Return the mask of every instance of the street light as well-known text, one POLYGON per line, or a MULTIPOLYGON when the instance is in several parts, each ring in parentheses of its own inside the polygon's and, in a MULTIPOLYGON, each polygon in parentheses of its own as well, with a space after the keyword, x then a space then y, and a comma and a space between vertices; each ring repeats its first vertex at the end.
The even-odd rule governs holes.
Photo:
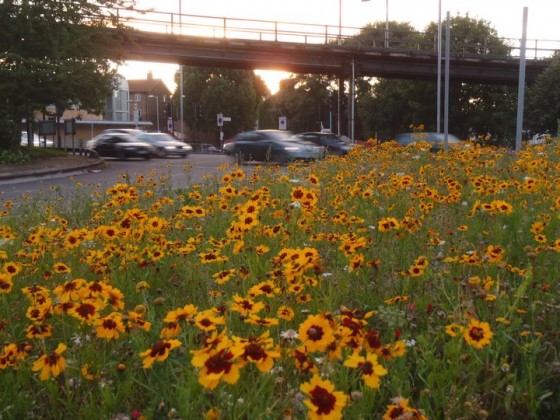
POLYGON ((160 132, 159 112, 159 97, 155 95, 148 95, 149 98, 156 98, 156 102, 157 126, 157 131, 160 132))

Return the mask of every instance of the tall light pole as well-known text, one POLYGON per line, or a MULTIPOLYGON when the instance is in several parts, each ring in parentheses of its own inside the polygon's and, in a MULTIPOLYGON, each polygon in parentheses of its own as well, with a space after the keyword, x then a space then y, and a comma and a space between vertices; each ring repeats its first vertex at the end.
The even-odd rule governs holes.
POLYGON ((442 35, 441 9, 441 0, 439 0, 438 17, 437 53, 438 54, 437 82, 437 118, 436 129, 437 133, 441 133, 441 73, 442 51, 442 43, 441 39, 442 35))
POLYGON ((157 127, 157 131, 160 132, 160 128, 159 113, 159 97, 156 95, 148 95, 149 98, 155 98, 156 100, 156 113, 157 127))

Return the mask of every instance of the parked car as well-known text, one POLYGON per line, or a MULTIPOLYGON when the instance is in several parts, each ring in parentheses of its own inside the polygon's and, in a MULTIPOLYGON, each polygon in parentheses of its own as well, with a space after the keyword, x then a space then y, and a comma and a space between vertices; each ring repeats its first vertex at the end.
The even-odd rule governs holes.
POLYGON ((185 157, 189 155, 194 149, 189 144, 179 141, 172 136, 166 133, 152 133, 142 132, 139 134, 135 135, 136 139, 149 143, 154 146, 158 157, 164 157, 174 155, 185 157))
POLYGON ((232 155, 237 155, 240 161, 254 160, 255 161, 268 161, 282 163, 301 160, 308 161, 323 159, 326 155, 326 149, 311 142, 299 139, 290 132, 281 130, 255 130, 241 133, 237 135, 229 142, 225 143, 223 149, 224 153, 232 155))
POLYGON ((113 157, 121 159, 138 158, 149 159, 157 154, 155 147, 148 143, 139 140, 130 134, 115 132, 113 133, 104 133, 90 140, 86 144, 86 149, 92 154, 105 157, 113 157))
POLYGON ((298 138, 306 141, 310 141, 314 143, 325 147, 330 154, 339 155, 347 155, 354 146, 351 142, 347 142, 342 139, 335 134, 320 132, 307 132, 305 133, 296 134, 298 138))
MULTIPOLYGON (((33 136, 33 146, 36 147, 53 147, 54 145, 53 141, 48 139, 41 138, 38 134, 34 133, 33 136)), ((27 146, 29 145, 28 140, 28 132, 26 131, 22 131, 21 134, 21 146, 27 146)))
MULTIPOLYGON (((445 142, 444 133, 428 132, 414 132, 412 133, 401 133, 396 135, 395 140, 399 145, 406 146, 410 144, 422 142, 426 142, 431 144, 430 151, 438 151, 443 149, 445 142)), ((447 138, 448 144, 456 146, 462 144, 459 138, 449 133, 447 138)))

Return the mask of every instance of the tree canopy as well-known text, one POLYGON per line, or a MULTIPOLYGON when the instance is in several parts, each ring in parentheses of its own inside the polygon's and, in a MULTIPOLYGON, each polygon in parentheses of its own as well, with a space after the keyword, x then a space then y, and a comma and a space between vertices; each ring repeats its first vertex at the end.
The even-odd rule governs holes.
MULTIPOLYGON (((231 117, 231 121, 224 124, 223 129, 225 138, 230 137, 239 132, 253 129, 257 123, 259 107, 261 103, 270 93, 263 80, 252 71, 216 68, 190 67, 186 66, 183 69, 184 118, 186 123, 192 130, 203 131, 207 133, 218 132, 216 116, 220 113, 227 117, 231 117)), ((175 107, 179 110, 179 74, 176 74, 177 90, 174 95, 175 107)))
POLYGON ((118 61, 118 57, 110 57, 105 46, 115 42, 113 35, 106 31, 107 27, 123 30, 116 17, 114 7, 133 7, 134 0, 61 1, 53 0, 33 1, 21 0, 6 0, 0 3, 0 96, 7 99, 0 104, 0 111, 5 119, 12 122, 8 126, 0 127, 0 147, 11 147, 19 137, 14 138, 14 131, 19 131, 20 119, 31 117, 33 111, 52 104, 56 106, 58 116, 72 104, 79 104, 84 110, 102 112, 107 94, 114 88, 116 81, 113 61, 118 61))
POLYGON ((528 90, 527 99, 525 106, 525 110, 527 126, 531 131, 536 132, 544 133, 548 131, 555 131, 560 130, 560 54, 556 53, 548 68, 538 77, 533 86, 528 90))

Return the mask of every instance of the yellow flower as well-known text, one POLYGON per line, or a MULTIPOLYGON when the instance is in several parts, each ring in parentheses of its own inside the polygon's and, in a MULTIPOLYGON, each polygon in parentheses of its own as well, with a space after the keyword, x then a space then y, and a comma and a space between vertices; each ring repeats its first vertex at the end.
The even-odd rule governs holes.
POLYGON ((344 366, 359 369, 365 384, 371 388, 379 388, 380 384, 380 377, 387 375, 388 371, 383 366, 378 363, 378 356, 373 353, 368 353, 365 357, 361 356, 355 351, 349 358, 344 361, 344 366))
POLYGON ((330 344, 335 340, 333 328, 325 317, 321 315, 310 315, 300 326, 298 330, 298 338, 306 348, 308 352, 321 351, 325 351, 330 344))
POLYGON ((119 335, 125 333, 125 329, 122 320, 122 313, 114 312, 104 317, 97 319, 93 321, 93 326, 95 327, 97 336, 101 338, 111 339, 115 339, 119 338, 119 335))
POLYGON ((143 369, 151 368, 151 367, 155 361, 165 361, 169 355, 170 350, 181 346, 181 342, 173 339, 169 340, 159 340, 153 344, 149 349, 139 354, 143 359, 143 369))
POLYGON ((478 349, 479 349, 489 344, 494 333, 490 329, 489 323, 484 322, 480 322, 472 319, 468 327, 463 330, 463 336, 468 344, 478 349))
POLYGON ((40 375, 40 379, 44 381, 50 379, 52 375, 52 377, 56 377, 64 371, 66 367, 66 359, 61 356, 61 355, 67 348, 66 344, 60 343, 55 351, 49 354, 44 354, 33 364, 32 371, 41 371, 40 375))
POLYGON ((199 351, 195 352, 191 362, 193 366, 201 368, 199 371, 199 383, 204 387, 208 389, 213 389, 217 387, 222 380, 229 384, 235 384, 238 380, 240 376, 240 366, 241 362, 239 358, 244 352, 243 348, 235 346, 229 347, 224 346, 228 343, 224 341, 223 345, 218 345, 217 349, 212 349, 202 352, 199 351))
POLYGON ((334 385, 328 380, 322 380, 319 375, 314 375, 309 382, 303 383, 299 389, 310 397, 303 402, 309 408, 308 419, 331 419, 333 420, 342 418, 342 411, 347 403, 348 398, 343 392, 335 391, 334 385))

